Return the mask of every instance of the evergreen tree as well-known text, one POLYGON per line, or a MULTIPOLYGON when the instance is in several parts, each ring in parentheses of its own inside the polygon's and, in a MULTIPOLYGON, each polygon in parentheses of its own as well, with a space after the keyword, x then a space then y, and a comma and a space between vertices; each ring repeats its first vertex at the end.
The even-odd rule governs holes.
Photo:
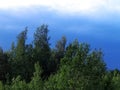
POLYGON ((10 55, 11 59, 10 57, 11 69, 12 78, 13 77, 17 77, 19 74, 22 78, 27 79, 28 77, 28 70, 27 66, 29 66, 29 62, 27 57, 26 59, 26 46, 27 32, 27 28, 25 28, 25 30, 20 33, 17 37, 17 42, 16 47, 13 42, 12 47, 12 49, 10 53, 11 57, 10 55))
POLYGON ((42 75, 43 74, 44 77, 45 75, 44 79, 45 78, 50 75, 50 71, 48 71, 48 67, 49 69, 48 64, 50 59, 51 53, 51 51, 49 45, 50 45, 49 42, 50 37, 48 37, 48 26, 46 25, 40 25, 42 26, 38 27, 34 35, 34 59, 36 63, 38 61, 39 62, 41 67, 42 67, 43 71, 42 75))
POLYGON ((7 78, 8 77, 6 77, 9 72, 9 69, 8 58, 7 54, 3 52, 2 48, 0 48, 0 81, 1 81, 5 82, 7 78))
POLYGON ((35 70, 34 75, 29 85, 30 90, 43 90, 44 85, 42 79, 41 78, 42 70, 39 64, 39 63, 38 61, 35 65, 35 70))
POLYGON ((57 41, 56 46, 56 52, 55 57, 57 61, 57 64, 59 64, 61 59, 64 57, 66 46, 66 37, 64 36, 60 39, 62 40, 57 41))
POLYGON ((103 88, 101 84, 102 78, 103 74, 104 75, 106 68, 105 70, 105 65, 103 61, 102 60, 102 56, 101 52, 96 51, 92 51, 91 53, 90 48, 88 44, 81 43, 83 44, 78 44, 77 41, 74 41, 73 43, 68 46, 65 56, 61 61, 61 63, 60 70, 54 75, 50 77, 48 82, 46 83, 46 87, 47 89, 60 90, 103 90, 103 88), (54 88, 53 86, 54 84, 54 88))
POLYGON ((8 51, 4 52, 2 48, 0 48, 0 90, 120 90, 120 70, 116 69, 112 70, 107 70, 103 58, 103 54, 101 50, 91 50, 90 45, 86 43, 79 43, 77 39, 68 45, 66 45, 66 38, 63 36, 56 44, 55 48, 51 48, 49 42, 50 37, 48 35, 48 26, 46 25, 41 25, 41 26, 37 28, 36 32, 34 34, 34 40, 32 44, 26 44, 27 34, 27 28, 23 31, 17 36, 17 42, 13 43, 12 43, 10 51, 8 51))

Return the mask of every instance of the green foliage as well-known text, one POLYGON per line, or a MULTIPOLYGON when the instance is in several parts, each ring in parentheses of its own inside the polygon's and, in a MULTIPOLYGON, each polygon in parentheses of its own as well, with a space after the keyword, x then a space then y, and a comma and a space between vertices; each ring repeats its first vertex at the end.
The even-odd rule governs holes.
POLYGON ((66 50, 66 43, 67 41, 65 36, 64 36, 58 41, 57 42, 55 46, 55 50, 54 48, 51 52, 51 56, 49 64, 50 66, 49 67, 51 68, 48 68, 52 70, 49 70, 53 73, 57 72, 57 71, 59 68, 60 62, 63 57, 64 57, 66 50))
POLYGON ((0 80, 0 90, 4 90, 4 86, 2 82, 0 80))
POLYGON ((60 70, 55 75, 50 77, 48 82, 46 84, 46 88, 52 90, 102 90, 101 81, 102 81, 102 77, 104 74, 106 69, 105 66, 104 62, 102 60, 102 56, 101 51, 90 51, 89 45, 84 43, 80 44, 76 42, 78 41, 74 41, 73 43, 68 46, 65 56, 61 61, 61 63, 60 70), (54 88, 53 86, 54 84, 54 88))
POLYGON ((7 74, 9 71, 8 57, 6 53, 3 52, 2 48, 0 48, 0 80, 4 82, 5 82, 7 78, 6 79, 7 74))
POLYGON ((33 58, 35 63, 38 61, 40 64, 43 70, 44 77, 43 75, 44 79, 45 78, 49 76, 50 72, 48 70, 49 67, 47 65, 49 62, 51 54, 51 51, 49 45, 50 45, 49 42, 50 37, 48 37, 48 26, 46 25, 41 25, 41 26, 37 28, 36 32, 34 34, 34 45, 33 58))
POLYGON ((35 70, 34 75, 29 85, 30 90, 43 90, 43 84, 44 86, 42 79, 41 78, 42 70, 39 64, 39 63, 38 61, 35 65, 35 70))
POLYGON ((18 76, 18 77, 12 80, 11 90, 28 90, 28 87, 25 81, 22 81, 20 76, 18 76))
POLYGON ((66 37, 64 36, 60 39, 62 40, 57 41, 56 46, 56 48, 57 52, 62 53, 66 52, 65 51, 66 41, 66 37))
MULTIPOLYGON (((13 42, 12 44, 12 48, 11 46, 12 49, 9 55, 10 55, 10 60, 9 61, 11 65, 11 74, 12 76, 10 77, 17 77, 19 74, 23 79, 28 80, 28 77, 32 75, 33 74, 29 75, 30 73, 29 69, 31 66, 30 61, 28 57, 29 54, 27 52, 29 48, 28 48, 26 44, 27 34, 27 27, 25 30, 20 33, 17 37, 17 42, 16 47, 13 42)), ((31 53, 30 51, 29 53, 31 53)), ((33 73, 32 71, 31 73, 33 73)))
POLYGON ((0 50, 0 90, 120 90, 120 71, 116 69, 117 70, 107 70, 103 59, 103 55, 101 50, 91 50, 90 45, 86 43, 80 43, 77 39, 68 45, 66 45, 66 39, 64 35, 56 44, 55 48, 51 48, 49 42, 50 38, 48 35, 48 26, 46 25, 41 25, 41 26, 37 28, 36 32, 34 34, 34 39, 32 43, 28 44, 26 44, 27 34, 27 28, 23 31, 17 36, 17 40, 16 44, 12 43, 10 51, 4 52, 1 47, 0 50))

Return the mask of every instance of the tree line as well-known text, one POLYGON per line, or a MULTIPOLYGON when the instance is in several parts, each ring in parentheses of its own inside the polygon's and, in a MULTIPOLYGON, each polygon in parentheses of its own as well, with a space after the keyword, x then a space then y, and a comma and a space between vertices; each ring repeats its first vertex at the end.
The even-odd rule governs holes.
POLYGON ((49 31, 47 25, 41 25, 41 26, 37 28, 34 34, 34 39, 31 43, 27 44, 26 42, 28 29, 26 27, 17 37, 17 42, 12 42, 10 50, 4 52, 2 48, 0 48, 0 90, 120 90, 120 72, 118 69, 112 70, 108 70, 105 63, 103 59, 103 54, 101 50, 99 49, 91 49, 89 44, 80 42, 76 39, 72 42, 66 45, 67 41, 67 40, 65 36, 61 37, 61 39, 56 42, 55 48, 51 48, 49 42, 50 38, 48 35, 49 31))

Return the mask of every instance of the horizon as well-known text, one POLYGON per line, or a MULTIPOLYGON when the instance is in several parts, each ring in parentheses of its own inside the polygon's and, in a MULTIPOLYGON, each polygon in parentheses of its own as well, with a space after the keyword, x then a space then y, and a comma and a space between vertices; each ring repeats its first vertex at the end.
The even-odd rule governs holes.
POLYGON ((97 48, 97 49, 102 48, 104 55, 104 59, 107 64, 108 69, 113 69, 117 68, 120 69, 120 59, 119 55, 120 51, 120 29, 120 24, 119 26, 120 20, 120 1, 118 0, 83 0, 75 0, 77 1, 71 0, 72 1, 64 0, 50 0, 43 0, 45 1, 39 0, 24 0, 24 2, 20 1, 13 0, 9 1, 10 0, 3 0, 5 1, 0 1, 0 21, 1 19, 0 26, 0 46, 5 50, 9 50, 11 45, 12 41, 16 41, 16 38, 17 34, 21 32, 27 26, 29 30, 28 37, 29 38, 28 42, 29 42, 33 39, 32 35, 36 28, 42 24, 48 24, 50 32, 51 39, 50 43, 51 42, 55 44, 56 40, 60 39, 61 35, 65 35, 70 42, 75 39, 77 38, 80 42, 86 42, 90 44, 92 49, 97 48))

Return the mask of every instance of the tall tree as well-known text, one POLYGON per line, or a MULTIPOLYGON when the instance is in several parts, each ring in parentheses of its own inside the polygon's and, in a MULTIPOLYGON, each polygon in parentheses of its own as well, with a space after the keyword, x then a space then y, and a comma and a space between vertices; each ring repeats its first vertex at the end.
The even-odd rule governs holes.
POLYGON ((56 46, 56 57, 59 61, 62 57, 63 59, 64 53, 65 55, 66 42, 66 37, 64 36, 60 39, 62 40, 57 41, 56 46))
POLYGON ((50 56, 51 53, 50 48, 49 44, 50 46, 49 42, 50 38, 48 35, 48 26, 46 25, 41 25, 41 26, 37 28, 36 32, 34 34, 34 58, 35 62, 39 61, 41 68, 42 66, 43 71, 43 75, 47 76, 51 73, 48 71, 49 66, 48 68, 48 64, 51 54, 50 56))
POLYGON ((106 68, 105 70, 105 65, 102 59, 102 55, 101 52, 94 50, 96 51, 90 51, 90 48, 88 44, 83 43, 81 44, 77 43, 77 41, 72 42, 67 48, 64 58, 61 61, 60 68, 57 73, 53 76, 50 77, 48 83, 46 83, 46 87, 47 89, 60 90, 92 90, 103 90, 101 84, 103 74, 104 75, 106 68))
POLYGON ((11 69, 12 69, 11 72, 13 76, 11 77, 18 77, 16 76, 21 75, 22 78, 26 79, 27 77, 27 69, 26 67, 27 65, 26 66, 27 62, 26 58, 27 60, 26 55, 26 46, 27 32, 27 28, 25 28, 25 30, 20 33, 17 37, 17 42, 16 47, 13 43, 12 45, 12 49, 10 54, 11 56, 10 55, 11 59, 10 57, 11 69))
POLYGON ((66 37, 64 35, 58 42, 57 40, 56 47, 57 52, 63 52, 61 53, 65 52, 66 41, 66 37))
POLYGON ((6 81, 7 77, 6 77, 9 72, 9 69, 8 58, 7 54, 3 52, 2 48, 0 48, 0 80, 4 82, 6 81))
POLYGON ((41 78, 42 70, 39 64, 39 62, 35 63, 35 69, 34 76, 33 76, 29 86, 30 88, 30 90, 43 90, 43 86, 44 88, 43 84, 44 86, 42 79, 41 78))
POLYGON ((16 58, 18 58, 18 60, 23 59, 23 58, 25 54, 26 45, 27 33, 27 28, 25 28, 25 30, 20 33, 17 37, 17 41, 16 52, 16 58), (22 56, 23 56, 23 57, 22 58, 22 56))

